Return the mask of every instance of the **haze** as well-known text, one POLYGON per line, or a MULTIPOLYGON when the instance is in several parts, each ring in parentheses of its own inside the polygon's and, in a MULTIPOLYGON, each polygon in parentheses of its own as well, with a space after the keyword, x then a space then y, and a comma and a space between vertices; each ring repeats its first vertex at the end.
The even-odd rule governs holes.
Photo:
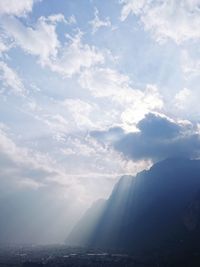
POLYGON ((200 0, 194 0, 154 0, 111 0, 107 1, 91 0, 0 0, 0 237, 0 243, 19 244, 35 243, 40 244, 63 243, 72 228, 94 201, 108 197, 119 178, 124 175, 133 175, 144 169, 148 169, 154 163, 170 157, 184 157, 198 160, 200 153, 199 125, 200 108, 199 104, 200 94, 200 51, 199 46, 200 30, 200 0))

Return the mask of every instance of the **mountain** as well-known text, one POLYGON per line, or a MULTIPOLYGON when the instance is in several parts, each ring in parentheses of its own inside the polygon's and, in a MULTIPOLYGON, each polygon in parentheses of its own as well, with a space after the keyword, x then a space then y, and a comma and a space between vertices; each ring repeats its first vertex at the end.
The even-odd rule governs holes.
POLYGON ((75 226, 72 230, 68 237, 67 236, 66 244, 72 246, 89 246, 89 239, 90 235, 95 229, 102 215, 106 205, 106 200, 102 199, 100 199, 93 203, 91 207, 88 209, 79 222, 75 226))
POLYGON ((72 245, 87 246, 95 248, 114 249, 121 249, 130 251, 136 254, 147 253, 158 251, 174 251, 178 253, 189 249, 195 252, 200 246, 200 160, 176 159, 167 159, 154 165, 147 171, 143 171, 134 177, 130 176, 123 176, 115 186, 108 200, 100 203, 98 202, 91 207, 73 230, 68 239, 68 243, 72 245))

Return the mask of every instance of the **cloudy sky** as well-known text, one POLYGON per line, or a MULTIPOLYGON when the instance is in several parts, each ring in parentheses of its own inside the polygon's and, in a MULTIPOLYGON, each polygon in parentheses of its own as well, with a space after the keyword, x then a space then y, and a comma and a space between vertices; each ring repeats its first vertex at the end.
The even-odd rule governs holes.
POLYGON ((107 197, 111 191, 114 184, 121 175, 134 174, 155 162, 168 157, 179 156, 198 158, 200 154, 200 142, 199 138, 200 126, 200 87, 200 0, 194 0, 52 0, 0 0, 0 215, 0 233, 2 242, 45 243, 63 242, 73 224, 94 200, 107 197))

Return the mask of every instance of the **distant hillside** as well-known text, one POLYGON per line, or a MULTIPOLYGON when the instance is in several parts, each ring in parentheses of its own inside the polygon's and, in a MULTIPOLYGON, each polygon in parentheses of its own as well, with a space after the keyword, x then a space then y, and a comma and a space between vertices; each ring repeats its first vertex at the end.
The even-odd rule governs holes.
POLYGON ((126 176, 122 177, 116 185, 109 199, 95 204, 89 209, 81 220, 76 226, 68 238, 68 244, 74 245, 87 246, 98 248, 123 249, 128 250, 134 253, 150 253, 153 251, 173 251, 177 252, 189 249, 195 250, 200 248, 200 160, 174 159, 168 159, 154 165, 150 170, 139 173, 136 177, 126 176))
POLYGON ((106 205, 106 200, 101 199, 93 203, 91 207, 87 210, 81 219, 73 229, 72 231, 67 238, 66 243, 67 245, 74 246, 89 246, 89 238, 91 234, 92 233, 96 230, 96 226, 101 218, 102 215, 106 205))

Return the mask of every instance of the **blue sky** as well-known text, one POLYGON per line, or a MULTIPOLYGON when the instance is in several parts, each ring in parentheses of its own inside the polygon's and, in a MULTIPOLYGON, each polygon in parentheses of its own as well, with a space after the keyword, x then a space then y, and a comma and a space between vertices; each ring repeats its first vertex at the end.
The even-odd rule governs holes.
POLYGON ((0 233, 4 233, 4 239, 13 242, 30 242, 48 243, 63 242, 73 224, 94 200, 108 196, 114 184, 121 175, 135 173, 166 157, 175 156, 199 157, 199 143, 200 51, 199 47, 200 29, 200 0, 194 0, 158 0, 112 0, 108 1, 92 0, 19 0, 0 0, 0 162, 1 166, 0 183, 0 209, 10 222, 8 226, 2 222, 0 226, 0 233), (48 228, 45 227, 48 221, 52 221, 48 228), (37 219, 31 224, 33 215, 37 219), (12 233, 13 225, 18 229, 12 233), (14 212, 8 213, 8 208, 14 212))

